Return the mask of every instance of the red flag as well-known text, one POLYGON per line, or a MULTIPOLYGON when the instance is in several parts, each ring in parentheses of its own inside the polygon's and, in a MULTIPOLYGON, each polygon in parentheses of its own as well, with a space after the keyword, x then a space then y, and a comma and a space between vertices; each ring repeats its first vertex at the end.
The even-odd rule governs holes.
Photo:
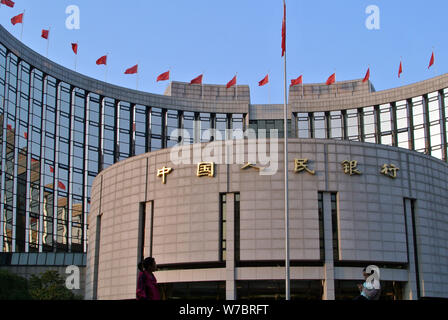
POLYGON ((170 75, 170 71, 166 71, 168 72, 165 72, 161 74, 157 77, 157 82, 160 81, 170 80, 169 79, 170 75))
POLYGON ((97 65, 106 65, 107 63, 107 55, 100 57, 96 62, 97 65))
POLYGON ((9 0, 1 0, 1 3, 7 5, 9 7, 13 8, 15 4, 13 1, 9 0))
POLYGON ((233 80, 231 80, 227 83, 226 88, 229 88, 235 85, 236 85, 237 81, 237 77, 236 75, 231 79, 233 80))
POLYGON ((50 172, 53 173, 54 173, 54 169, 51 165, 50 167, 50 172))
POLYGON ((138 65, 136 65, 130 68, 125 71, 125 74, 136 74, 138 71, 138 65))
POLYGON ((259 86, 263 86, 267 84, 268 82, 269 84, 269 75, 266 75, 264 79, 260 81, 259 82, 259 86))
POLYGON ((78 45, 79 44, 75 43, 70 44, 72 45, 72 49, 73 51, 77 56, 78 49, 78 45))
POLYGON ((66 190, 66 187, 62 182, 58 181, 58 188, 63 189, 61 190, 66 190))
POLYGON ((428 68, 429 69, 433 64, 434 66, 435 59, 434 52, 432 52, 432 54, 428 68))
POLYGON ((326 85, 330 85, 334 83, 335 83, 336 77, 335 73, 331 75, 327 80, 326 85))
POLYGON ((282 57, 284 56, 286 49, 286 4, 284 0, 284 13, 282 25, 282 45, 281 43, 282 51, 282 57))
POLYGON ((7 130, 13 131, 11 130, 13 130, 11 125, 9 124, 7 124, 7 130))
POLYGON ((42 32, 41 37, 45 39, 48 39, 49 35, 49 30, 47 30, 43 29, 42 32))
POLYGON ((192 80, 191 80, 190 84, 202 84, 203 75, 202 74, 200 75, 192 80))
POLYGON ((22 14, 24 13, 20 14, 16 16, 15 16, 11 19, 11 23, 14 25, 18 23, 23 23, 23 18, 24 14, 22 14))
POLYGON ((368 68, 367 72, 362 82, 364 83, 365 82, 369 81, 370 77, 370 68, 368 68))
POLYGON ((403 71, 402 62, 400 61, 399 69, 398 74, 399 79, 401 75, 401 74, 403 71))
POLYGON ((291 86, 300 85, 298 84, 303 84, 303 77, 302 75, 300 76, 296 79, 292 79, 291 82, 291 86))
POLYGON ((24 138, 27 139, 28 139, 28 135, 27 132, 24 132, 24 138))

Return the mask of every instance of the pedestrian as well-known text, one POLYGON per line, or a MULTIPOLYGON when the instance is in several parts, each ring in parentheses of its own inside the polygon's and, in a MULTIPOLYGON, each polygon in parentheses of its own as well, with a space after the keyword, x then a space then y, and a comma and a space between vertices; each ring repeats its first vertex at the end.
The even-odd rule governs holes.
MULTIPOLYGON (((355 298, 354 300, 360 301, 361 300, 379 300, 381 292, 380 284, 379 279, 376 279, 372 277, 370 281, 368 278, 375 273, 375 270, 371 270, 370 274, 366 271, 366 267, 362 271, 365 280, 363 284, 358 284, 358 288, 360 292, 360 295, 355 298)), ((377 267, 374 268, 378 269, 377 267)))
POLYGON ((140 271, 138 277, 137 283, 136 298, 138 300, 160 300, 160 294, 159 292, 156 278, 153 273, 157 268, 155 260, 153 257, 148 257, 138 264, 138 267, 140 271))

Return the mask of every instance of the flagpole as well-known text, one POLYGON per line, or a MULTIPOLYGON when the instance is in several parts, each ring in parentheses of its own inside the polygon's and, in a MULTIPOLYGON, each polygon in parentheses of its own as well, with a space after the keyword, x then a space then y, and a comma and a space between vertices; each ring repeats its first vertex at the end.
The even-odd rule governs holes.
POLYGON ((23 12, 22 26, 20 27, 22 27, 21 30, 20 40, 22 41, 24 27, 25 15, 25 9, 23 12))
POLYGON ((48 30, 47 44, 46 53, 46 57, 48 58, 49 47, 50 35, 51 27, 49 27, 48 30))
MULTIPOLYGON (((433 62, 434 66, 434 71, 436 77, 438 75, 437 71, 437 67, 435 63, 435 59, 434 60, 434 64, 433 62)), ((435 50, 435 48, 433 45, 432 49, 433 49, 432 53, 434 56, 435 57, 435 52, 434 54, 435 50)))
MULTIPOLYGON (((271 103, 271 85, 269 80, 268 86, 268 99, 270 105, 271 103)), ((270 71, 269 69, 268 72, 268 79, 269 79, 270 71)))
POLYGON ((285 204, 284 202, 285 210, 285 299, 290 301, 290 261, 289 238, 289 192, 288 169, 288 123, 287 100, 287 80, 286 47, 286 4, 284 0, 284 24, 285 28, 284 39, 285 46, 284 53, 284 174, 285 204))
POLYGON ((336 88, 336 93, 335 97, 337 98, 338 94, 338 88, 336 78, 336 68, 333 70, 335 70, 334 75, 335 73, 335 79, 334 84, 336 88))
POLYGON ((304 92, 303 77, 303 69, 301 72, 302 79, 301 84, 302 91, 301 89, 302 93, 302 101, 304 97, 304 92))
POLYGON ((369 89, 369 93, 371 93, 370 77, 370 63, 368 66, 369 75, 368 84, 369 89))
MULTIPOLYGON (((203 92, 203 80, 202 78, 201 85, 201 99, 203 100, 204 99, 203 92)), ((202 76, 204 77, 205 71, 203 70, 202 76)))
POLYGON ((109 53, 106 54, 106 58, 105 73, 105 82, 107 82, 107 77, 108 65, 107 61, 109 60, 109 53))
MULTIPOLYGON (((138 75, 138 71, 137 69, 136 78, 136 90, 138 90, 138 82, 139 78, 138 75)), ((137 65, 141 65, 140 64, 139 60, 137 65)))
POLYGON ((75 64, 74 69, 76 72, 77 66, 77 58, 78 52, 77 54, 78 50, 78 40, 76 43, 77 52, 75 54, 75 64))
POLYGON ((236 96, 236 100, 238 100, 238 89, 237 91, 238 85, 238 75, 237 77, 238 73, 236 73, 236 76, 235 74, 236 78, 235 90, 236 96))

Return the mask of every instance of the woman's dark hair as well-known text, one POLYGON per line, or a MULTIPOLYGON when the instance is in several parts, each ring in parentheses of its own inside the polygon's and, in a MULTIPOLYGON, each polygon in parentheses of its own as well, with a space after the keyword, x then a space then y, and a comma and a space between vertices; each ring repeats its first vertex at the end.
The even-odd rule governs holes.
POLYGON ((143 262, 139 262, 138 265, 138 267, 139 271, 143 272, 144 270, 143 266, 143 262))
POLYGON ((155 263, 155 259, 152 257, 147 257, 149 258, 145 258, 142 263, 143 269, 149 271, 153 271, 150 269, 152 269, 155 263))

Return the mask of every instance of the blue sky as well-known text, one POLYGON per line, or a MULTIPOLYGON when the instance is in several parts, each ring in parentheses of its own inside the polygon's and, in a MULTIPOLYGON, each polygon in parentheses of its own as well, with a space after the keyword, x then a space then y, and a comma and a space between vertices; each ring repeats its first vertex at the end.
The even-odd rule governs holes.
MULTIPOLYGON (((1 24, 16 37, 20 37, 21 25, 12 26, 10 18, 26 9, 23 42, 34 50, 45 55, 47 42, 39 36, 42 29, 51 27, 49 59, 69 68, 74 69, 74 56, 69 43, 79 41, 77 72, 104 81, 105 69, 95 65, 96 59, 109 52, 108 71, 108 82, 135 89, 136 85, 135 75, 123 75, 125 69, 139 63, 139 90, 162 95, 168 83, 155 81, 158 74, 171 69, 171 80, 187 82, 204 72, 204 83, 225 84, 238 72, 238 83, 250 85, 252 104, 283 103, 283 61, 281 57, 281 28, 283 12, 282 0, 132 0, 122 1, 100 0, 15 0, 16 6, 12 9, 2 5, 0 9, 1 24), (80 30, 66 29, 66 8, 70 5, 77 5, 80 10, 80 30), (270 85, 258 88, 258 83, 269 71, 270 85)), ((322 83, 336 70, 338 81, 363 78, 369 64, 371 69, 371 80, 378 91, 413 83, 445 73, 448 68, 445 16, 448 9, 448 2, 444 0, 410 1, 398 0, 347 0, 343 1, 325 0, 287 0, 287 75, 289 80, 303 74, 305 83, 322 83), (380 10, 380 30, 368 30, 364 24, 369 15, 365 12, 368 5, 376 5, 380 10), (435 48, 436 64, 431 70, 427 69, 433 46, 435 48), (404 70, 400 80, 397 75, 401 56, 404 70)))

